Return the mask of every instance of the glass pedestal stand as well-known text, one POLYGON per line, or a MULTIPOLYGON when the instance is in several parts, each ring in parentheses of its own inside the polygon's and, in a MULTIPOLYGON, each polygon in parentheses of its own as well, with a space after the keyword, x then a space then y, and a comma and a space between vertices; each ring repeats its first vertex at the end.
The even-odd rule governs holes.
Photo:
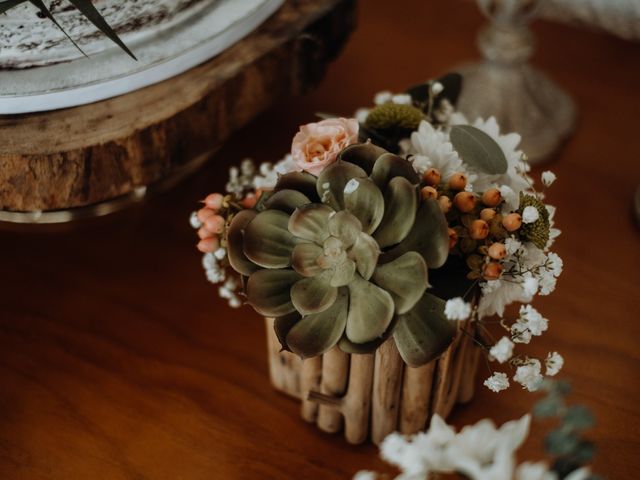
POLYGON ((548 159, 572 131, 575 121, 575 108, 571 99, 550 80, 527 63, 533 51, 534 40, 526 24, 534 13, 538 2, 523 0, 478 0, 480 7, 492 22, 479 34, 478 44, 484 58, 482 62, 462 67, 458 70, 464 77, 464 88, 457 107, 472 122, 478 117, 495 116, 503 132, 518 132, 522 137, 520 148, 526 153, 531 164, 535 165, 548 159))

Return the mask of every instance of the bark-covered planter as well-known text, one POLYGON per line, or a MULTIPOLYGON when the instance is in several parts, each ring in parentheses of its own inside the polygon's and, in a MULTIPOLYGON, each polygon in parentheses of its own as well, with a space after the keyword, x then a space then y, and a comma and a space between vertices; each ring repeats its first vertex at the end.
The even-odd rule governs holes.
POLYGON ((369 439, 378 445, 392 431, 399 431, 404 434, 412 434, 425 429, 431 416, 435 413, 446 418, 456 403, 466 403, 472 399, 474 392, 474 381, 480 350, 474 347, 472 326, 461 321, 454 341, 442 356, 420 367, 410 367, 403 362, 392 338, 386 341, 375 353, 363 355, 344 353, 336 347, 323 355, 303 360, 291 353, 282 350, 273 328, 273 319, 266 318, 269 365, 271 382, 276 389, 301 401, 301 417, 308 422, 315 423, 324 432, 335 433, 343 430, 348 443, 359 444, 369 439))

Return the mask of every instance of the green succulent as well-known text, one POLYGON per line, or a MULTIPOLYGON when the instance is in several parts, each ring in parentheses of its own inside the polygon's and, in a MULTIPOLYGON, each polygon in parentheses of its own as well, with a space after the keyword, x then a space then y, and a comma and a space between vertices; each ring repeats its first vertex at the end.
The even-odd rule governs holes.
POLYGON ((427 292, 429 269, 442 267, 448 256, 448 237, 446 220, 435 200, 421 200, 418 190, 419 179, 410 162, 370 143, 353 145, 342 151, 337 161, 329 166, 317 177, 303 171, 281 175, 274 190, 262 196, 255 209, 241 211, 232 219, 227 236, 229 261, 232 267, 245 277, 245 291, 248 302, 259 314, 275 318, 275 329, 283 348, 304 357, 320 355, 336 345, 347 353, 371 353, 392 334, 404 360, 411 365, 425 364, 445 350, 453 338, 455 327, 443 317, 444 301, 427 292))

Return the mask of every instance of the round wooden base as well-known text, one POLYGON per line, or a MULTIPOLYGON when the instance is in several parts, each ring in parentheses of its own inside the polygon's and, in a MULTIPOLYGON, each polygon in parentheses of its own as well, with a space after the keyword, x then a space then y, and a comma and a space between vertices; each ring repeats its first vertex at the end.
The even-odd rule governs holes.
POLYGON ((220 145, 229 135, 280 99, 307 91, 321 79, 327 64, 339 51, 353 26, 355 0, 290 0, 256 31, 214 59, 174 78, 129 94, 85 106, 50 112, 0 117, 0 208, 3 221, 40 222, 69 221, 81 215, 105 212, 97 205, 109 201, 108 211, 124 206, 139 197, 144 188, 155 189, 156 182, 182 175, 220 145))

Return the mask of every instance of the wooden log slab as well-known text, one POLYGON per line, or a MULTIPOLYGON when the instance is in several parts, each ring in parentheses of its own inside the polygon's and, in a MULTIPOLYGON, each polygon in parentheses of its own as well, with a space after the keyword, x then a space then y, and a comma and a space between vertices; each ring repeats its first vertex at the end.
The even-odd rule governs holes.
POLYGON ((280 99, 309 90, 322 78, 326 65, 340 50, 353 26, 355 0, 289 0, 279 11, 253 33, 217 57, 181 75, 135 92, 85 106, 50 112, 0 117, 0 212, 36 212, 85 207, 135 193, 175 175, 188 173, 193 162, 201 163, 231 134, 280 99))
POLYGON ((398 417, 400 406, 400 398, 402 386, 404 363, 397 349, 393 336, 380 346, 375 354, 374 379, 372 402, 371 437, 373 443, 378 444, 389 434, 397 429, 398 417))

